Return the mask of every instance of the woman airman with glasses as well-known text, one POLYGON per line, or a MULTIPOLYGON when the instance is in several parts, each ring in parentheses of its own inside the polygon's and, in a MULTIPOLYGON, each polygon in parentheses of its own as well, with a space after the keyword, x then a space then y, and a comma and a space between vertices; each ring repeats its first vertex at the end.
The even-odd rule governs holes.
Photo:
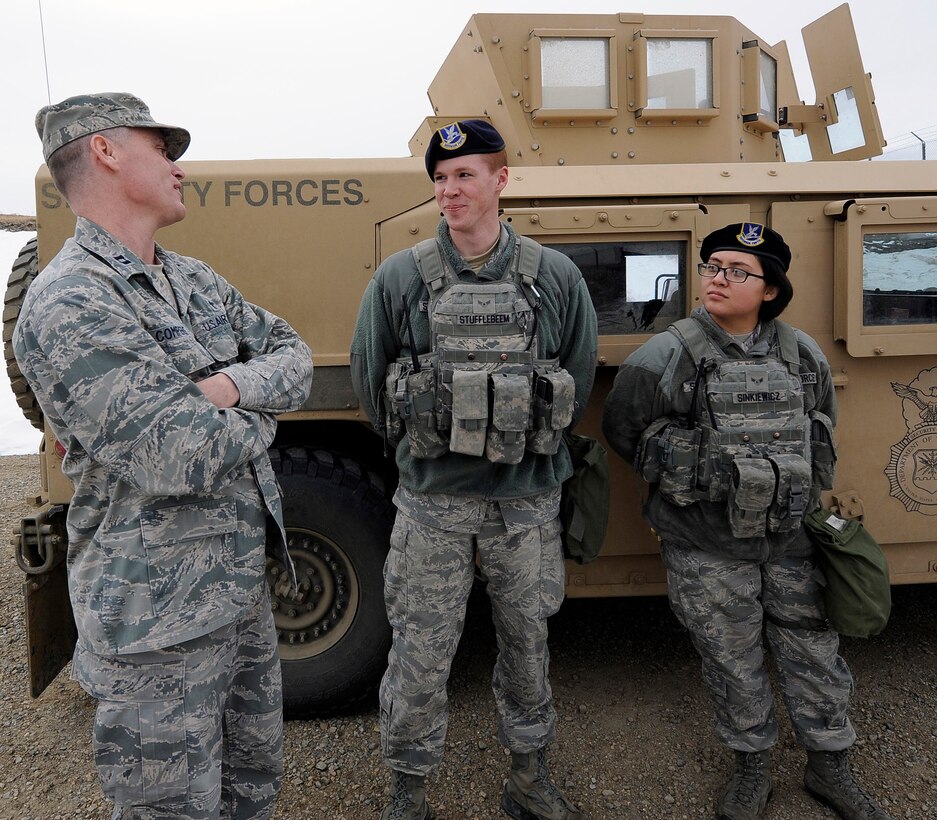
POLYGON ((701 306, 648 341, 622 364, 604 408, 603 431, 610 445, 650 483, 644 513, 661 540, 671 606, 702 658, 703 677, 714 701, 717 738, 735 754, 735 768, 717 803, 716 816, 725 820, 752 820, 761 817, 774 788, 769 750, 779 741, 774 699, 764 659, 764 639, 775 658, 784 699, 798 742, 807 750, 804 788, 843 817, 888 820, 888 816, 856 782, 848 766, 847 750, 857 739, 846 713, 853 679, 838 651, 838 636, 825 621, 820 572, 802 518, 818 506, 821 489, 831 489, 835 454, 831 433, 837 412, 829 364, 813 338, 777 319, 794 296, 787 274, 792 252, 779 234, 760 223, 742 223, 725 226, 704 238, 698 272, 703 279, 701 306))

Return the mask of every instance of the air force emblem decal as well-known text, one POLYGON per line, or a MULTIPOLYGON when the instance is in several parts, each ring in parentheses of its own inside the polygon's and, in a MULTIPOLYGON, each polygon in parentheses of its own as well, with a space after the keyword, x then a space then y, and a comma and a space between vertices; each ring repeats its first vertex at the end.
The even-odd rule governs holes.
POLYGON ((902 440, 892 445, 890 460, 884 471, 890 485, 890 495, 902 502, 907 510, 933 516, 937 514, 937 368, 921 371, 908 385, 897 382, 891 384, 893 391, 902 400, 902 411, 908 432, 902 440))
POLYGON ((460 129, 458 121, 439 129, 441 141, 440 147, 445 150, 453 151, 458 149, 465 143, 467 138, 465 133, 460 129))

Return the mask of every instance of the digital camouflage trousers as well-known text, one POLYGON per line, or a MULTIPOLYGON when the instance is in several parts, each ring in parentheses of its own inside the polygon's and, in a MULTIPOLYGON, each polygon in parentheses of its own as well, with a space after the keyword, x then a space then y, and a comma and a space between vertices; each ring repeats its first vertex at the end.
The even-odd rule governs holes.
POLYGON ((810 751, 835 751, 851 746, 856 736, 846 714, 852 685, 851 672, 838 652, 839 638, 827 625, 823 609, 819 570, 811 556, 786 556, 765 561, 751 561, 721 557, 686 545, 664 542, 662 552, 667 569, 670 603, 679 621, 689 630, 693 643, 701 657, 703 679, 715 703, 717 735, 722 743, 739 752, 757 752, 770 748, 778 739, 774 699, 765 662, 764 639, 774 654, 784 701, 799 742, 810 751))
POLYGON ((565 577, 559 522, 554 516, 542 523, 506 526, 496 502, 491 502, 475 532, 445 530, 420 522, 398 510, 385 569, 385 600, 394 638, 380 692, 382 745, 385 761, 392 769, 425 776, 437 766, 443 754, 448 719, 447 680, 464 623, 467 600, 473 584, 476 549, 481 570, 486 577, 499 651, 492 678, 498 714, 500 743, 515 752, 531 752, 546 745, 554 738, 556 717, 548 675, 547 618, 558 610, 563 598, 565 577))
POLYGON ((129 655, 101 657, 86 651, 76 651, 73 676, 98 702, 93 733, 94 758, 105 795, 116 804, 111 818, 153 820, 164 818, 259 820, 271 817, 281 784, 283 760, 282 688, 276 635, 267 594, 244 618, 199 638, 166 649, 129 655))

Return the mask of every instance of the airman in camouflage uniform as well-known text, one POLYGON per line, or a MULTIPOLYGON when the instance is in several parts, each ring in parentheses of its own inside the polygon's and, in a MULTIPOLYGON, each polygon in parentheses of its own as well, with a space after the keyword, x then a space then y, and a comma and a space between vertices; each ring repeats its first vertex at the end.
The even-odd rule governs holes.
POLYGON ((570 457, 559 435, 584 409, 594 376, 597 341, 596 317, 582 273, 563 255, 518 236, 498 218, 498 197, 508 180, 503 139, 487 122, 474 120, 452 123, 434 134, 425 159, 443 217, 435 240, 391 256, 380 267, 364 293, 351 350, 355 388, 376 429, 385 430, 395 447, 400 483, 394 499, 398 510, 385 569, 385 599, 394 639, 380 693, 383 754, 393 776, 393 797, 381 816, 386 820, 422 820, 433 816, 425 797, 425 777, 438 766, 443 753, 447 723, 446 685, 463 624, 477 558, 488 583, 499 650, 493 678, 501 742, 512 751, 512 763, 501 806, 510 817, 563 819, 583 816, 553 784, 546 765, 545 748, 554 739, 556 717, 548 677, 547 618, 561 606, 565 580, 558 512, 561 482, 572 473, 570 457), (535 431, 530 428, 530 375, 518 375, 534 347, 537 359, 554 362, 543 371, 556 407, 566 390, 570 412, 535 431), (433 291, 425 280, 447 284, 433 291))
POLYGON ((76 233, 29 287, 13 338, 16 358, 37 397, 49 426, 66 450, 62 468, 76 488, 67 516, 69 592, 79 635, 71 675, 99 701, 94 728, 95 757, 104 793, 115 803, 113 818, 268 818, 272 814, 282 775, 282 693, 276 638, 265 580, 267 533, 271 532, 276 558, 288 566, 278 490, 266 450, 274 438, 277 413, 300 407, 311 390, 311 352, 285 321, 248 302, 207 265, 156 246, 155 230, 183 219, 182 170, 175 162, 190 142, 186 130, 156 123, 141 100, 126 93, 77 96, 40 110, 36 123, 53 179, 78 216, 76 233))
POLYGON ((829 365, 814 339, 776 319, 794 295, 786 274, 792 254, 780 235, 762 225, 746 223, 727 226, 709 235, 702 243, 700 273, 704 278, 702 304, 690 318, 653 337, 622 364, 606 404, 602 428, 610 445, 652 483, 645 513, 661 539, 671 605, 702 658, 703 678, 715 702, 717 737, 736 754, 736 768, 718 804, 716 816, 725 820, 752 820, 761 817, 773 790, 769 749, 779 740, 773 697, 764 661, 763 632, 775 657, 784 697, 797 739, 807 749, 805 788, 848 820, 887 820, 887 816, 854 780, 845 756, 856 737, 846 713, 853 680, 825 617, 820 574, 813 547, 803 526, 803 515, 818 504, 820 491, 831 488, 833 461, 831 429, 837 413, 829 365), (722 389, 733 377, 739 379, 737 391, 722 389))

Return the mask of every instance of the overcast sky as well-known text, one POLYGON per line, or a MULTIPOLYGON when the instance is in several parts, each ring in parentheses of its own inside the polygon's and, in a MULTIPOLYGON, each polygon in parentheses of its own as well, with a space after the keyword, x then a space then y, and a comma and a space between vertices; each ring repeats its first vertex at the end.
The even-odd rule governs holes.
MULTIPOLYGON (((190 129, 193 139, 185 159, 405 156, 409 139, 430 111, 426 89, 471 15, 477 12, 611 13, 626 12, 735 16, 769 45, 786 39, 793 60, 800 98, 809 104, 816 101, 802 45, 801 28, 840 4, 835 0, 708 0, 404 0, 398 3, 365 0, 40 0, 49 74, 47 91, 39 0, 0 0, 0 68, 4 91, 0 161, 0 213, 35 214, 33 178, 43 158, 32 121, 40 106, 75 94, 102 91, 128 91, 144 98, 158 120, 190 129)), ((937 14, 933 0, 854 0, 850 5, 866 70, 871 73, 884 134, 893 146, 913 129, 932 138, 937 128, 937 97, 933 91, 937 14)), ((0 379, 0 452, 34 452, 34 437, 12 432, 22 426, 3 375, 0 379)), ((0 243, 0 282, 4 282, 17 249, 30 237, 19 233, 0 243)))
MULTIPOLYGON (((801 28, 839 4, 836 0, 781 0, 773 3, 742 0, 407 0, 397 3, 361 0, 41 0, 49 74, 49 95, 44 72, 39 0, 0 0, 0 60, 4 81, 3 150, 0 154, 0 212, 35 213, 32 179, 42 157, 33 124, 35 112, 48 101, 91 91, 131 91, 146 100, 157 119, 189 128, 194 138, 185 159, 382 156, 406 156, 408 140, 430 110, 425 90, 472 13, 481 11, 711 14, 734 16, 770 45, 786 39, 794 61, 800 97, 808 103, 816 101, 803 54, 801 28)), ((851 10, 867 72, 871 71, 885 137, 892 138, 937 124, 937 97, 932 90, 937 17, 933 0, 853 0, 851 10)))

